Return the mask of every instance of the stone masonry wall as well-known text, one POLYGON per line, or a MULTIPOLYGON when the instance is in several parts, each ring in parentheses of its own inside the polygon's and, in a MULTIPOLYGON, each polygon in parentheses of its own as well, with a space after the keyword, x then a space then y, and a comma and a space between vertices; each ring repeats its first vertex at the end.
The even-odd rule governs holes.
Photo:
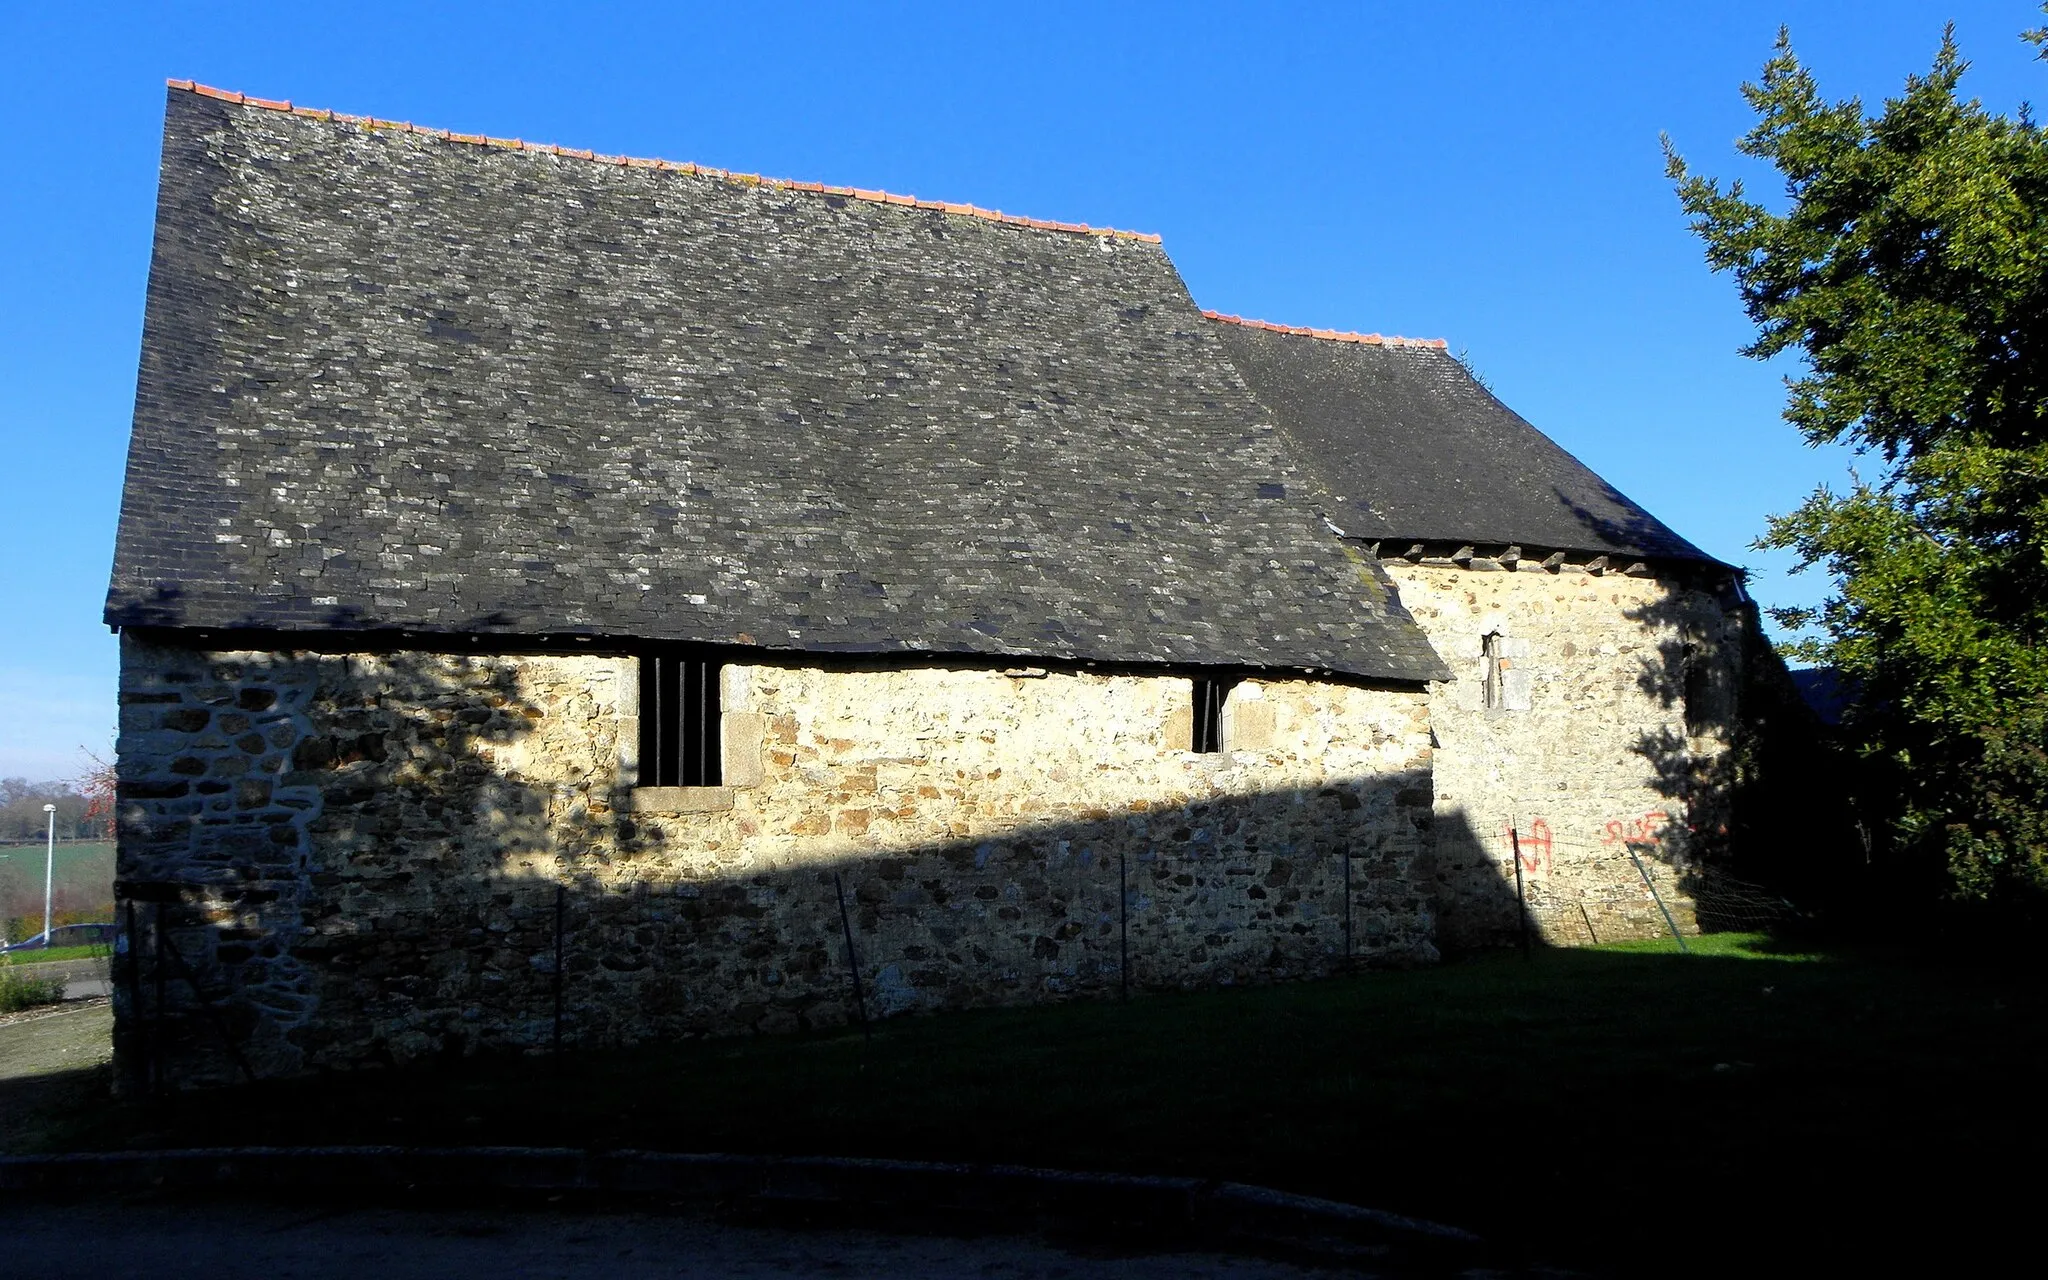
POLYGON ((1725 773, 1739 653, 1740 614, 1728 612, 1712 592, 1646 573, 1594 572, 1579 564, 1390 561, 1385 562, 1405 604, 1455 675, 1432 691, 1441 937, 1452 946, 1496 943, 1514 936, 1512 826, 1521 833, 1523 871, 1534 924, 1553 942, 1568 944, 1665 933, 1666 925, 1627 855, 1632 843, 1660 885, 1682 929, 1696 928, 1687 894, 1699 855, 1725 826, 1725 773), (1500 636, 1495 705, 1488 707, 1485 636, 1500 636))
POLYGON ((832 671, 774 664, 724 668, 725 787, 632 788, 636 660, 617 657, 198 652, 129 633, 123 636, 119 892, 139 913, 118 976, 116 1053, 131 1084, 152 1068, 177 1085, 233 1078, 239 1056, 258 1077, 499 1047, 620 1044, 690 1035, 837 1025, 856 1017, 1162 986, 1260 981, 1434 958, 1427 694, 1307 680, 1244 681, 1230 696, 1224 753, 1187 752, 1189 680, 1167 676, 930 667, 832 671), (862 990, 857 1004, 846 955, 850 931, 862 990))

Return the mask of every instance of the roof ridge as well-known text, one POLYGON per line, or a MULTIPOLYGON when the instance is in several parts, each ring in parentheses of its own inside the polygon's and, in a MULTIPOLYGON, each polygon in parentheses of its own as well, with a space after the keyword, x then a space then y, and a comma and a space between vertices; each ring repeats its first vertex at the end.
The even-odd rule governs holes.
POLYGON ((319 120, 361 125, 365 129, 415 133, 449 142, 511 150, 522 150, 633 168, 655 169, 720 179, 744 185, 840 197, 968 216, 999 224, 1158 244, 1163 238, 1157 234, 1031 218, 959 203, 929 200, 875 190, 801 182, 730 171, 692 163, 612 155, 478 134, 462 134, 396 121, 297 106, 288 100, 268 100, 172 77, 167 87, 238 105, 285 113, 319 120))
POLYGON ((1442 338, 1426 339, 1377 334, 1362 334, 1301 326, 1291 326, 1219 313, 1213 310, 1204 309, 1201 314, 1212 320, 1244 327, 1299 336, 1306 336, 1329 341, 1408 348, 1447 349, 1447 340, 1442 338))

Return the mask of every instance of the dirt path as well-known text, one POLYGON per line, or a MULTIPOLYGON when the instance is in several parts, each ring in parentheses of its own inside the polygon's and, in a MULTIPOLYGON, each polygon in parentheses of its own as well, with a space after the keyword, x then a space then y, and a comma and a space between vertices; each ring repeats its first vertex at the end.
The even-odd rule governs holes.
POLYGON ((1080 1256, 1033 1239, 993 1236, 965 1238, 913 1236, 845 1229, 798 1230, 727 1226, 688 1215, 578 1213, 494 1210, 412 1211, 385 1208, 301 1207, 245 1202, 59 1202, 28 1200, 0 1205, 0 1239, 9 1240, 8 1263, 22 1275, 204 1277, 208 1280, 361 1280, 474 1276, 625 1280, 640 1276, 711 1280, 715 1277, 900 1277, 907 1280, 953 1277, 1022 1280, 1298 1280, 1334 1274, 1260 1259, 1188 1254, 1080 1256))
POLYGON ((89 1068, 111 1060, 111 1009, 106 999, 95 1000, 14 1015, 0 1022, 0 1082, 89 1068))
POLYGON ((17 1152, 31 1147, 53 1117, 86 1104, 105 1087, 105 1066, 111 1059, 111 1010, 105 998, 43 1010, 35 1010, 0 1018, 0 1152, 17 1152))

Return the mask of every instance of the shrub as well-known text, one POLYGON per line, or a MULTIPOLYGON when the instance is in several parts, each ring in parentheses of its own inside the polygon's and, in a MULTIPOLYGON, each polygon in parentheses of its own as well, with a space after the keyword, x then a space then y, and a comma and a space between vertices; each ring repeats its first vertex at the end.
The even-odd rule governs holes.
POLYGON ((0 964, 0 1014, 10 1013, 42 1005, 59 1003, 63 998, 64 980, 60 977, 30 976, 9 965, 0 964))

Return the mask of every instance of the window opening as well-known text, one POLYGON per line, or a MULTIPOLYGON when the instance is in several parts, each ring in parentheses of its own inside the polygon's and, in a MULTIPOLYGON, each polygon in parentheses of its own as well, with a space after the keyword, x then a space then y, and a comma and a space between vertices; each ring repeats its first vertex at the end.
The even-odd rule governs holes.
POLYGON ((1715 726, 1721 712, 1717 673, 1704 646, 1689 641, 1683 647, 1683 701, 1688 731, 1695 734, 1704 732, 1715 726))
POLYGON ((1499 709, 1505 707, 1505 674, 1512 662, 1504 654, 1503 638, 1497 631, 1484 635, 1482 648, 1484 661, 1484 706, 1488 709, 1499 709))
POLYGON ((645 655, 640 662, 640 786, 719 786, 722 780, 719 685, 721 666, 716 660, 669 655, 645 655))
POLYGON ((1193 681, 1193 717, 1192 750, 1201 753, 1214 753, 1223 751, 1222 712, 1232 681, 1216 677, 1195 677, 1193 681))

